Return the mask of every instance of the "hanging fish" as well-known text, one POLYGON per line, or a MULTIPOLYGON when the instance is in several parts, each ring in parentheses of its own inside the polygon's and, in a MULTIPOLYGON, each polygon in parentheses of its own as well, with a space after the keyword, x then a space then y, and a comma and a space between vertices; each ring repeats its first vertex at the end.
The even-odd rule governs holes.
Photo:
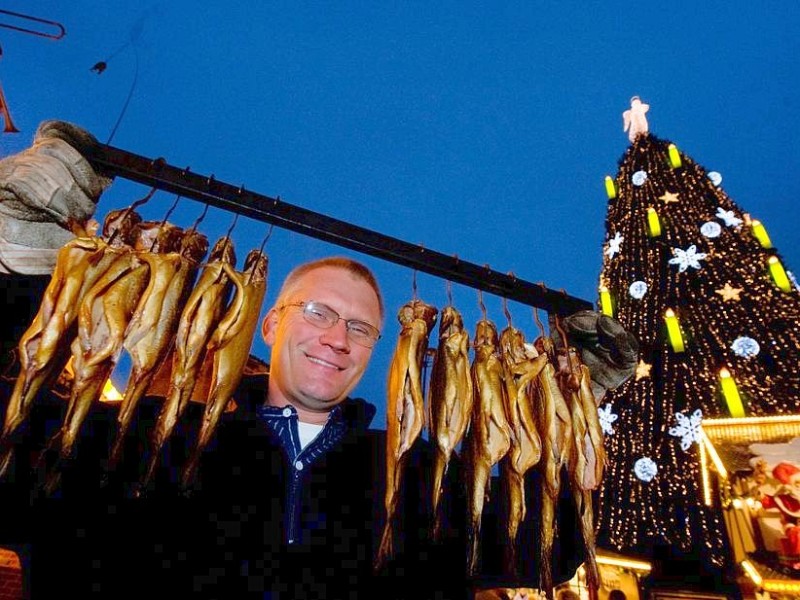
POLYGON ((535 381, 534 392, 534 410, 537 420, 537 425, 542 444, 542 458, 539 464, 540 473, 540 493, 542 505, 540 524, 540 544, 539 548, 541 587, 550 598, 553 586, 552 577, 552 552, 557 529, 556 512, 561 486, 561 471, 568 463, 573 441, 569 409, 559 388, 554 365, 557 361, 552 340, 548 337, 542 336, 534 343, 537 351, 548 356, 548 361, 535 381))
POLYGON ((181 483, 183 488, 188 488, 193 484, 202 454, 213 436, 221 416, 230 401, 243 375, 259 320, 263 298, 266 292, 268 259, 260 250, 252 250, 246 258, 243 272, 237 272, 224 262, 222 267, 231 279, 235 287, 234 298, 208 344, 207 351, 213 358, 213 369, 209 393, 199 434, 195 447, 183 471, 181 483))
MULTIPOLYGON (((140 257, 149 267, 148 284, 125 332, 123 346, 130 356, 132 365, 117 419, 118 427, 116 438, 109 456, 108 471, 113 471, 121 457, 127 432, 139 401, 148 388, 154 375, 168 354, 174 342, 181 310, 193 283, 199 263, 205 255, 208 248, 207 237, 193 229, 185 232, 175 232, 176 242, 180 239, 180 245, 168 251, 143 252, 140 257)), ((159 230, 165 234, 169 229, 163 225, 159 230)))
POLYGON ((65 245, 58 253, 55 268, 41 301, 39 309, 30 326, 21 337, 18 345, 20 364, 20 371, 8 404, 0 444, 0 477, 6 472, 12 458, 15 433, 27 418, 34 400, 40 389, 53 381, 64 369, 69 359, 69 345, 75 334, 79 307, 83 298, 92 286, 121 255, 131 252, 134 237, 141 218, 135 211, 124 209, 110 212, 106 217, 102 237, 76 237, 65 245))
POLYGON ((512 433, 507 414, 507 404, 503 367, 499 354, 497 329, 492 322, 484 319, 478 322, 474 339, 475 355, 471 370, 474 393, 474 399, 470 427, 464 443, 464 456, 468 502, 468 545, 467 572, 472 576, 477 568, 482 516, 484 505, 489 499, 492 469, 508 452, 511 446, 512 433))
POLYGON ((533 413, 532 396, 532 385, 536 378, 547 363, 547 356, 526 347, 523 333, 509 325, 500 335, 501 355, 504 368, 504 378, 509 406, 508 416, 512 431, 512 441, 510 450, 501 464, 501 475, 507 484, 508 494, 508 510, 506 558, 506 566, 509 572, 516 572, 516 549, 518 529, 525 517, 526 512, 524 478, 527 471, 538 463, 541 457, 542 447, 533 413))
MULTIPOLYGON (((47 476, 44 486, 45 493, 50 494, 56 489, 60 482, 61 465, 72 458, 80 429, 94 402, 100 398, 103 387, 113 371, 121 353, 127 327, 149 281, 150 267, 142 258, 143 254, 155 250, 168 251, 179 238, 166 232, 161 233, 161 239, 169 239, 168 245, 158 246, 160 222, 146 222, 138 225, 135 251, 124 254, 114 261, 87 293, 79 307, 77 336, 71 345, 74 376, 69 403, 62 427, 48 442, 47 449, 58 446, 58 460, 47 476)), ((170 233, 178 229, 171 225, 170 233)))
POLYGON ((438 538, 441 522, 439 508, 442 492, 442 484, 451 455, 466 433, 472 411, 473 396, 472 379, 470 375, 469 352, 469 335, 464 329, 464 322, 459 312, 452 306, 446 306, 442 311, 442 316, 439 322, 439 342, 431 369, 430 387, 428 391, 428 409, 430 413, 428 420, 432 439, 436 445, 436 454, 433 464, 433 507, 434 523, 433 530, 434 538, 438 538))
POLYGON ((208 261, 182 311, 176 334, 169 387, 152 433, 151 444, 151 453, 145 475, 141 482, 142 489, 147 487, 157 465, 161 450, 192 398, 207 353, 206 346, 221 318, 231 286, 231 279, 222 266, 227 263, 231 269, 236 262, 233 242, 226 236, 219 239, 211 250, 208 261))
POLYGON ((416 298, 402 306, 397 317, 401 325, 401 333, 390 364, 387 388, 388 392, 387 413, 387 480, 385 498, 386 519, 375 564, 379 569, 394 553, 394 534, 393 523, 399 499, 407 453, 419 436, 423 428, 425 415, 422 369, 430 332, 435 323, 438 310, 416 298))
POLYGON ((596 560, 594 521, 591 487, 587 484, 596 476, 597 468, 591 461, 604 460, 605 454, 602 450, 597 454, 592 442, 593 437, 589 430, 593 427, 587 419, 585 405, 589 401, 587 394, 591 397, 592 404, 594 404, 589 371, 581 362, 576 352, 570 348, 567 357, 567 368, 559 370, 557 377, 560 388, 569 408, 573 433, 568 468, 572 493, 576 506, 580 529, 587 556, 585 563, 588 584, 594 589, 598 588, 600 581, 596 560))

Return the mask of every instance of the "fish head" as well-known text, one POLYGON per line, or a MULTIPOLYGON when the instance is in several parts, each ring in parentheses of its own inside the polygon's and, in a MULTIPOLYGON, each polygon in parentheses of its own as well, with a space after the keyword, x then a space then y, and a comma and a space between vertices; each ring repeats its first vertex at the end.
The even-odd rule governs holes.
POLYGON ((412 303, 406 303, 398 310, 397 318, 400 324, 404 327, 408 325, 413 321, 415 317, 414 312, 414 307, 412 303))
POLYGON ((555 353, 555 346, 553 341, 551 337, 543 335, 536 339, 534 343, 536 350, 540 353, 547 354, 552 357, 555 353))
POLYGON ((114 245, 133 245, 137 234, 137 228, 142 220, 141 216, 134 210, 130 207, 122 209, 109 211, 105 218, 102 232, 104 239, 108 240, 114 235, 114 245))
POLYGON ((183 235, 182 229, 168 222, 156 221, 143 221, 138 226, 138 230, 134 246, 136 250, 158 253, 166 253, 180 250, 180 245, 183 235))
POLYGON ((235 248, 233 242, 229 236, 224 236, 219 238, 212 248, 209 257, 209 262, 222 262, 233 266, 236 262, 235 248))
POLYGON ((486 319, 481 319, 476 326, 476 331, 474 339, 474 343, 475 347, 482 346, 489 346, 496 347, 498 344, 498 335, 496 327, 494 323, 486 319))
POLYGON ((447 337, 463 330, 463 319, 460 313, 455 307, 448 305, 441 310, 441 318, 439 326, 439 337, 447 337))
POLYGON ((419 319, 425 322, 428 331, 430 332, 436 322, 438 311, 435 307, 418 299, 411 302, 412 305, 415 319, 419 319))
POLYGON ((526 359, 526 354, 524 334, 519 330, 509 325, 500 333, 500 347, 502 355, 508 360, 512 362, 518 362, 526 359))
POLYGON ((181 255, 193 262, 198 263, 202 260, 208 250, 209 243, 207 237, 195 229, 189 229, 184 234, 181 241, 181 255))
POLYGON ((267 275, 268 261, 268 256, 259 250, 254 249, 250 251, 246 257, 243 271, 249 274, 249 280, 257 282, 264 281, 267 275))

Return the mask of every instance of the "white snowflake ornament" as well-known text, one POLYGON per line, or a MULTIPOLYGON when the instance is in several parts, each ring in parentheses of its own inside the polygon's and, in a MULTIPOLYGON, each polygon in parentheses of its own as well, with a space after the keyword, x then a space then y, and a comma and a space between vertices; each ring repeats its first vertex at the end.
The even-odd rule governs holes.
POLYGON ((644 457, 637 460, 634 465, 634 472, 638 479, 646 483, 651 481, 656 475, 658 471, 656 463, 648 457, 644 457))
POLYGON ((616 254, 620 252, 621 248, 621 244, 625 238, 617 231, 612 239, 609 240, 604 254, 610 258, 613 258, 616 254))
POLYGON ((756 356, 760 351, 760 346, 755 339, 745 336, 740 336, 735 340, 731 346, 731 348, 736 355, 743 358, 751 358, 756 356))
POLYGON ((725 211, 722 207, 718 207, 717 212, 715 216, 720 219, 722 219, 727 227, 735 227, 741 225, 743 221, 740 218, 736 217, 733 211, 725 211))
POLYGON ((648 176, 646 171, 640 170, 633 174, 631 179, 633 184, 637 186, 642 186, 646 181, 648 176))
POLYGON ((700 270, 701 266, 699 261, 706 258, 708 254, 697 252, 696 245, 691 245, 685 250, 678 248, 674 248, 673 251, 674 258, 668 260, 669 264, 678 265, 680 274, 690 267, 700 270))
POLYGON ((701 439, 702 409, 697 409, 688 417, 682 413, 675 413, 675 417, 677 421, 678 425, 669 429, 669 434, 673 436, 681 438, 681 448, 685 451, 694 443, 699 443, 701 439))
POLYGON ((605 435, 613 435, 614 431, 612 425, 618 418, 617 414, 612 413, 612 405, 609 403, 602 407, 598 407, 598 416, 601 427, 605 435))
POLYGON ((721 226, 716 222, 710 221, 703 224, 700 229, 700 233, 707 238, 714 238, 718 237, 721 233, 721 226))

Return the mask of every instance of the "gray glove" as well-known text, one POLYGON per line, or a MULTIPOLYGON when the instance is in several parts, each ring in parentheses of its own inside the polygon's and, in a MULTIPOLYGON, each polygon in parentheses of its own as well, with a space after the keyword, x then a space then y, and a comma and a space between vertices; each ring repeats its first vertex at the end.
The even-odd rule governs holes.
MULTIPOLYGON (((601 313, 587 310, 580 311, 562 319, 561 324, 566 333, 569 345, 574 347, 579 351, 582 362, 591 370, 592 389, 597 399, 601 398, 607 390, 614 390, 631 377, 635 373, 638 357, 638 343, 634 335, 625 330, 618 321, 601 313)), ((557 348, 564 347, 551 316, 550 323, 551 336, 557 348)))
POLYGON ((38 127, 31 147, 0 161, 0 261, 5 271, 27 274, 49 274, 53 268, 57 249, 75 236, 75 231, 83 228, 95 212, 100 195, 112 183, 110 178, 95 171, 81 153, 97 143, 96 139, 86 131, 72 124, 58 121, 45 121, 38 127))

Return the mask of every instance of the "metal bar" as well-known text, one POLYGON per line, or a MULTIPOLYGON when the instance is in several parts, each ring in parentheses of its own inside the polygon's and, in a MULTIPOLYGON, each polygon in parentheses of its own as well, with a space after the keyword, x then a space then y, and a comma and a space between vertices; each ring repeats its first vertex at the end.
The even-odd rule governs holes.
POLYGON ((266 196, 216 180, 213 175, 205 176, 169 165, 164 159, 149 159, 111 146, 99 144, 94 147, 84 149, 85 155, 97 168, 107 174, 121 177, 268 223, 388 261, 528 305, 537 307, 554 314, 566 315, 594 307, 589 301, 570 296, 565 292, 548 289, 544 284, 536 284, 468 262, 370 230, 266 196))

